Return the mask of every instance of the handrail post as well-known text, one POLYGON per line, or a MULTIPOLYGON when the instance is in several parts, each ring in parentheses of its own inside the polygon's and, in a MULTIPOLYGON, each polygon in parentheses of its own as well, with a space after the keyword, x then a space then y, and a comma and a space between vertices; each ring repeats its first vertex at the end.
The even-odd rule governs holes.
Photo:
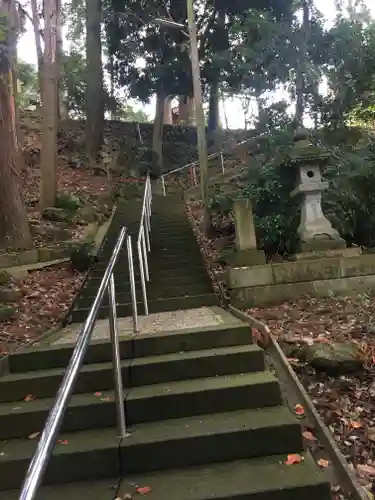
POLYGON ((117 308, 116 303, 115 282, 113 272, 112 272, 108 286, 109 306, 109 322, 110 336, 112 348, 114 378, 115 382, 115 387, 114 389, 117 413, 118 427, 120 435, 119 438, 125 438, 127 434, 126 429, 126 419, 124 405, 123 385, 122 380, 121 361, 119 345, 118 327, 117 320, 117 308))
POLYGON ((143 297, 144 305, 145 315, 148 315, 148 308, 147 293, 145 275, 145 266, 141 241, 142 239, 142 235, 139 236, 137 243, 137 247, 139 264, 140 268, 141 280, 141 284, 143 297))
POLYGON ((224 175, 225 171, 224 162, 223 152, 221 149, 220 153, 220 157, 221 165, 222 172, 224 175))
POLYGON ((149 278, 148 260, 146 244, 145 239, 145 234, 144 227, 142 227, 141 230, 141 238, 143 254, 144 260, 143 258, 145 273, 145 277, 147 282, 149 281, 150 277, 149 278))
POLYGON ((133 324, 133 328, 135 333, 139 331, 138 324, 138 320, 137 303, 135 283, 134 266, 132 248, 132 244, 131 237, 129 234, 127 237, 127 250, 128 254, 129 272, 131 291, 132 302, 133 324))
POLYGON ((161 176, 162 192, 163 196, 166 196, 166 192, 165 181, 164 176, 161 176))

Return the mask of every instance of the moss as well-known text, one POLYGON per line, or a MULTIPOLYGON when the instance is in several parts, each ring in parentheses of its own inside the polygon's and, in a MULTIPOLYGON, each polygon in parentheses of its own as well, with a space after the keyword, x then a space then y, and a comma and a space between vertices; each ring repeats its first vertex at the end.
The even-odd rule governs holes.
POLYGON ((6 321, 14 318, 16 314, 16 310, 12 307, 8 305, 0 303, 0 321, 6 321))

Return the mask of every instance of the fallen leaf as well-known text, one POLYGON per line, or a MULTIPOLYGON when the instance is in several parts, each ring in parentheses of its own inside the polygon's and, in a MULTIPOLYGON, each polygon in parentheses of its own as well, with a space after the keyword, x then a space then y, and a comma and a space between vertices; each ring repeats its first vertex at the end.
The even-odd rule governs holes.
POLYGON ((24 398, 25 403, 26 402, 29 402, 34 400, 35 398, 35 396, 30 394, 28 395, 24 398))
POLYGON ((305 439, 309 441, 315 441, 318 439, 309 431, 304 431, 302 434, 305 439))
POLYGON ((136 492, 141 495, 145 495, 151 492, 151 488, 147 486, 143 487, 140 487, 136 489, 136 492))
POLYGON ((323 468, 327 468, 329 465, 329 461, 325 459, 322 458, 317 461, 318 465, 323 468))
POLYGON ((283 463, 287 465, 292 465, 301 463, 303 461, 303 457, 301 455, 297 454, 290 454, 289 456, 288 454, 287 460, 283 463))
POLYGON ((102 393, 100 392, 96 392, 95 391, 94 396, 98 397, 102 396, 102 393))
POLYGON ((102 401, 112 401, 112 399, 108 396, 106 396, 100 399, 102 401))
POLYGON ((295 406, 295 414, 300 418, 305 416, 305 411, 302 405, 298 404, 296 405, 295 406))
POLYGON ((35 433, 30 433, 32 434, 28 435, 28 439, 31 439, 32 440, 36 438, 40 435, 40 432, 33 432, 35 433))
POLYGON ((375 476, 375 467, 374 467, 370 465, 362 464, 358 464, 357 466, 357 470, 362 476, 362 474, 366 476, 375 476))
POLYGON ((68 440, 58 440, 57 443, 61 445, 68 445, 68 440))
POLYGON ((350 425, 353 429, 358 429, 363 427, 362 423, 358 421, 352 421, 351 420, 350 425))

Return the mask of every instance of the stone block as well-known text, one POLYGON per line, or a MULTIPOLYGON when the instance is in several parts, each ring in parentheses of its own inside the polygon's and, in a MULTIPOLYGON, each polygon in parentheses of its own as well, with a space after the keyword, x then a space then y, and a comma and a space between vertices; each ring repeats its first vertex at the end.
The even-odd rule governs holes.
POLYGON ((273 284, 272 269, 271 265, 266 265, 264 266, 245 267, 231 268, 228 269, 227 282, 229 288, 241 288, 258 286, 263 285, 269 285, 273 284))
POLYGON ((302 253, 311 252, 319 252, 327 250, 346 249, 346 243, 344 239, 338 238, 330 238, 332 239, 326 238, 317 238, 312 240, 300 242, 300 250, 302 253))
POLYGON ((266 264, 266 259, 264 251, 255 249, 249 249, 247 250, 230 252, 232 253, 228 256, 226 260, 229 265, 238 267, 255 266, 260 266, 266 264))
POLYGON ((375 275, 370 275, 368 276, 364 276, 317 281, 313 282, 313 295, 324 297, 332 295, 332 294, 342 296, 351 296, 366 292, 375 290, 375 275))
POLYGON ((357 257, 345 258, 341 259, 341 273, 342 277, 347 277, 364 276, 368 275, 375 274, 375 254, 368 254, 357 257))
POLYGON ((7 253, 0 255, 0 268, 5 268, 12 267, 29 264, 32 264, 38 261, 38 250, 33 249, 25 251, 16 253, 7 253))
POLYGON ((279 263, 281 264, 272 264, 273 278, 275 284, 303 282, 336 278, 341 277, 340 260, 338 259, 331 258, 329 259, 325 259, 306 261, 279 263))
POLYGON ((246 198, 234 200, 234 206, 233 206, 235 226, 236 240, 236 247, 238 251, 243 251, 255 249, 256 250, 257 246, 254 223, 251 201, 246 198))
POLYGON ((55 260, 67 257, 69 252, 66 248, 40 248, 38 251, 38 258, 39 262, 46 262, 55 260))
POLYGON ((312 260, 328 258, 333 257, 350 257, 359 256, 363 253, 359 247, 350 247, 352 248, 334 249, 326 250, 310 252, 299 253, 294 255, 294 260, 300 261, 301 260, 312 260))
POLYGON ((241 308, 246 307, 260 306, 267 304, 277 304, 306 295, 314 295, 313 282, 303 282, 299 283, 287 284, 261 286, 238 289, 234 289, 230 291, 230 299, 233 306, 241 308))

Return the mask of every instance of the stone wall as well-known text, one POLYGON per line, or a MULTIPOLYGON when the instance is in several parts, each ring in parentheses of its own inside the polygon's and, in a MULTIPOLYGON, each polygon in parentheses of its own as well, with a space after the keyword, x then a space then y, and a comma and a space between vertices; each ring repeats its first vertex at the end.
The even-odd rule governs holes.
MULTIPOLYGON (((164 171, 168 171, 193 161, 197 161, 196 127, 179 125, 164 125, 163 145, 164 165, 164 171)), ((126 165, 136 162, 136 156, 140 143, 137 125, 135 122, 107 121, 105 125, 105 135, 112 139, 121 152, 122 159, 122 163, 126 165)), ((66 153, 70 150, 77 149, 84 152, 84 134, 85 122, 81 120, 71 120, 63 123, 60 132, 60 153, 66 153)), ((228 151, 231 150, 232 145, 251 137, 255 134, 250 131, 236 130, 222 131, 222 142, 228 151)), ((153 123, 141 123, 139 126, 143 142, 147 147, 152 147, 153 123)), ((210 151, 216 151, 218 148, 209 148, 210 151)))
POLYGON ((368 254, 362 256, 334 258, 289 262, 250 267, 232 268, 228 269, 227 282, 230 291, 231 303, 237 307, 250 307, 256 305, 279 303, 305 295, 318 296, 328 296, 332 294, 343 295, 350 295, 375 290, 375 254, 368 254))

